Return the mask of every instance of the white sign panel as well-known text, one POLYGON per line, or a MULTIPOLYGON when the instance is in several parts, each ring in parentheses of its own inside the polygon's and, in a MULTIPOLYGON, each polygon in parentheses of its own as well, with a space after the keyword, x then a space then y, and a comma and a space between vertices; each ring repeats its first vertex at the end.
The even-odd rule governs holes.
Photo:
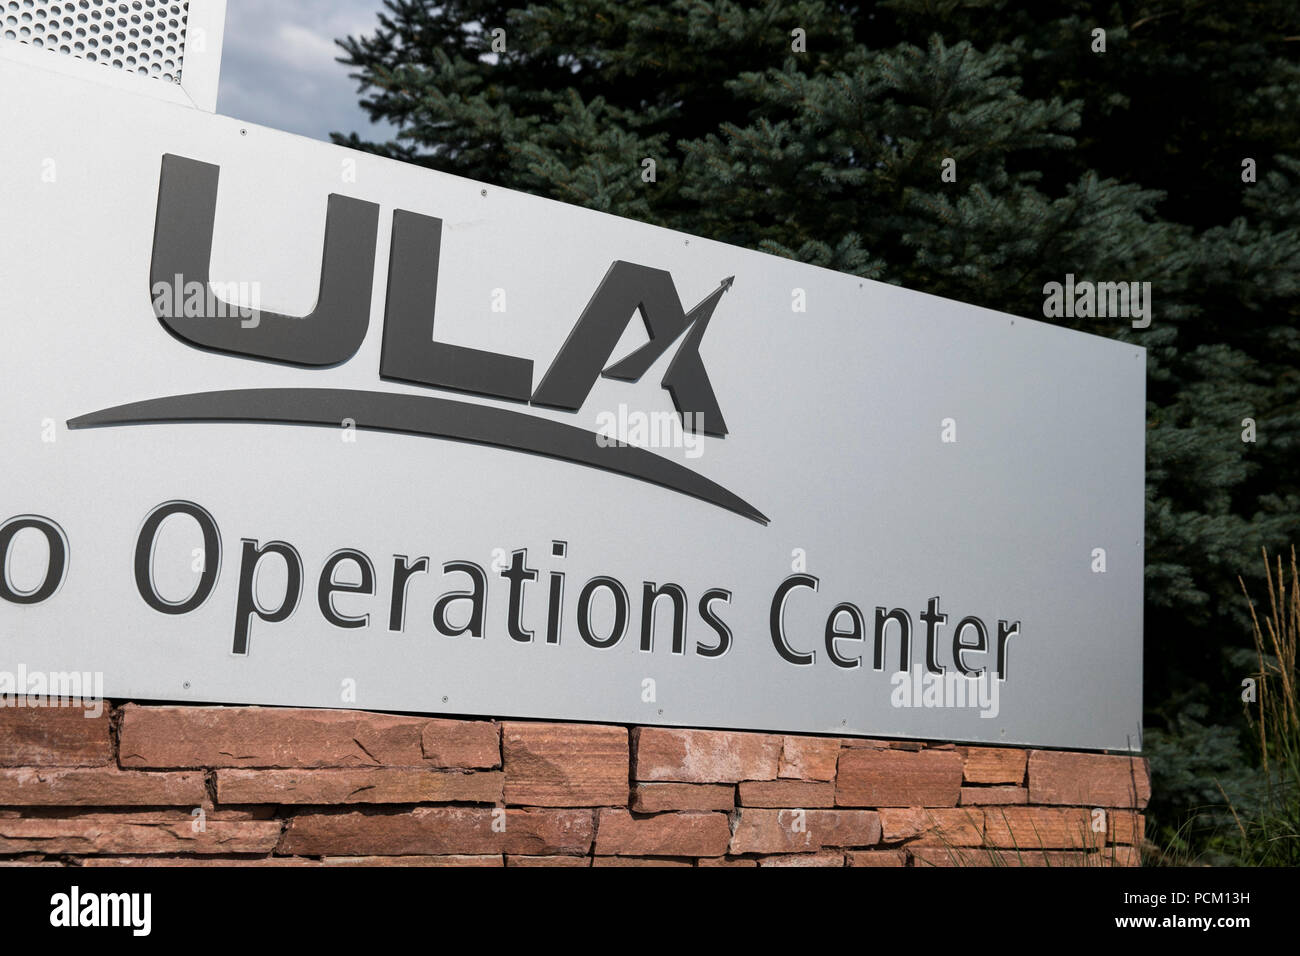
POLYGON ((5 461, 0 491, 0 691, 30 690, 32 675, 101 673, 106 696, 548 718, 1131 750, 1140 746, 1145 353, 1134 347, 294 137, 0 58, 0 432, 5 461))

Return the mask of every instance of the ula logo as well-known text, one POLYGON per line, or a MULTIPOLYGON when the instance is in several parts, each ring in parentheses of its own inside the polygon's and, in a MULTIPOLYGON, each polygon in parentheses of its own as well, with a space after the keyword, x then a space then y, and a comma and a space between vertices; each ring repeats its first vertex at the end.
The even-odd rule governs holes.
MULTIPOLYGON (((689 311, 684 308, 668 271, 615 260, 583 310, 570 335, 534 391, 532 360, 439 342, 433 339, 442 220, 398 208, 393 215, 380 368, 380 378, 577 412, 600 377, 635 383, 681 338, 663 380, 686 429, 722 439, 728 431, 698 349, 712 316, 735 277, 729 277, 689 311), (650 341, 621 361, 609 364, 620 337, 637 312, 643 316, 650 341)), ((213 294, 209 276, 220 167, 179 156, 163 156, 150 277, 155 312, 162 324, 185 344, 236 356, 312 368, 328 368, 347 362, 359 349, 368 331, 380 206, 337 194, 329 195, 318 302, 305 317, 236 309, 213 294), (197 309, 169 307, 175 296, 157 291, 187 289, 193 284, 208 291, 197 309)), ((764 524, 769 520, 745 500, 680 464, 629 444, 612 444, 581 428, 513 410, 435 397, 346 389, 298 388, 230 390, 164 397, 101 410, 67 422, 70 428, 177 422, 246 422, 332 426, 349 419, 359 428, 472 442, 547 456, 647 481, 700 499, 764 524)))

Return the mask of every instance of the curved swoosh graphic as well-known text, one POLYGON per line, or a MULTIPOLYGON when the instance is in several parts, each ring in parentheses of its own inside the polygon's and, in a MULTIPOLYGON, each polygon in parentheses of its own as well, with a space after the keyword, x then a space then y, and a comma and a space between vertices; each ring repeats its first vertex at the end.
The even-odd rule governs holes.
POLYGON ((631 445, 599 446, 596 434, 574 426, 505 409, 439 398, 380 392, 311 388, 225 390, 164 397, 116 406, 68 420, 69 429, 166 423, 237 422, 338 427, 346 418, 354 421, 357 428, 469 442, 541 455, 645 481, 699 499, 766 525, 770 519, 740 497, 680 464, 631 445))

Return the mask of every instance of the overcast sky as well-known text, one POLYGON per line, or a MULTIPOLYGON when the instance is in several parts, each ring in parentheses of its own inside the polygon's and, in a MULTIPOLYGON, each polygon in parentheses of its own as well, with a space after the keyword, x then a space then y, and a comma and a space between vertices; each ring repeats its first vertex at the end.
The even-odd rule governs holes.
POLYGON ((355 82, 348 77, 348 68, 334 60, 340 53, 333 40, 349 35, 373 32, 382 0, 228 0, 218 113, 327 141, 330 132, 358 132, 365 139, 389 139, 389 128, 372 126, 358 102, 355 82))

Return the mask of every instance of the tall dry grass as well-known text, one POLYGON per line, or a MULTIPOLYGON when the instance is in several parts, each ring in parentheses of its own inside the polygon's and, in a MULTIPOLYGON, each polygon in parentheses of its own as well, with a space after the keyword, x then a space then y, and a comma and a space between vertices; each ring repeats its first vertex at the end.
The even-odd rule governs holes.
POLYGON ((1300 865, 1300 701, 1297 697, 1296 652, 1300 637, 1300 575, 1295 550, 1292 546, 1288 570, 1279 554, 1273 562, 1263 548, 1269 603, 1261 619, 1242 579, 1238 579, 1250 607, 1258 668, 1255 676, 1256 690, 1253 710, 1248 701, 1246 715, 1256 739, 1260 764, 1260 798, 1251 808, 1230 806, 1237 827, 1236 854, 1242 864, 1286 866, 1300 865))

